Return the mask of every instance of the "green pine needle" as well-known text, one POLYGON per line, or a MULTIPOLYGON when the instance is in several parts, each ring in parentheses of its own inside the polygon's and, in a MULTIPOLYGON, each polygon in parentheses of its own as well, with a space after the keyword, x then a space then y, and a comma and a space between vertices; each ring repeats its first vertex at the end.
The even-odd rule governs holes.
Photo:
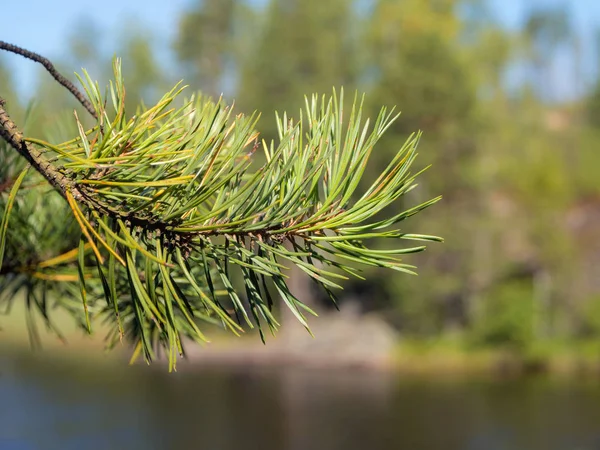
MULTIPOLYGON (((178 84, 152 107, 139 109, 135 115, 126 115, 125 94, 119 59, 114 62, 115 79, 104 96, 85 71, 80 80, 99 117, 96 126, 86 131, 76 115, 74 121, 75 137, 59 145, 32 138, 26 140, 42 149, 45 157, 71 181, 63 194, 69 201, 69 210, 84 237, 76 251, 44 268, 40 251, 37 263, 20 272, 28 281, 40 275, 51 285, 78 287, 85 306, 83 320, 88 328, 92 317, 102 317, 110 324, 109 347, 124 338, 134 343, 134 359, 141 354, 150 362, 159 346, 167 351, 170 369, 174 369, 184 338, 206 343, 202 323, 218 324, 238 335, 245 325, 257 328, 264 341, 263 326, 273 333, 280 327, 274 315, 272 294, 277 293, 301 324, 309 329, 306 313, 315 313, 291 293, 287 285, 288 268, 295 265, 336 300, 334 292, 348 276, 362 277, 355 265, 375 266, 413 274, 413 267, 402 262, 400 255, 423 251, 425 246, 401 247, 402 240, 441 241, 438 237, 403 233, 397 225, 440 199, 429 200, 400 213, 395 208, 399 199, 415 187, 416 173, 411 172, 420 135, 411 135, 386 168, 365 192, 359 192, 360 182, 374 148, 398 115, 383 108, 374 122, 363 118, 363 99, 355 96, 348 119, 344 115, 344 92, 334 92, 331 97, 309 97, 298 121, 285 114, 277 116, 278 139, 273 143, 261 142, 255 128, 258 115, 235 114, 230 106, 196 96, 181 99, 183 88, 178 84), (367 242, 389 242, 385 249, 368 247, 367 242)), ((0 250, 4 249, 5 237, 13 242, 7 217, 27 171, 22 172, 7 199, 0 193, 2 217, 0 250)), ((65 301, 65 307, 76 312, 75 306, 65 301)))

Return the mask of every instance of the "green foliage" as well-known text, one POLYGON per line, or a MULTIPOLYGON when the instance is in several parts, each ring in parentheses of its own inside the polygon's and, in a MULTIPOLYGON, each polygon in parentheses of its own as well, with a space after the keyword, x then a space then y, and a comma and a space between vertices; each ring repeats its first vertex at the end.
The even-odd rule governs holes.
POLYGON ((83 309, 79 299, 77 286, 72 283, 78 280, 74 264, 77 254, 73 250, 77 244, 78 228, 75 220, 70 217, 67 204, 35 171, 25 165, 23 160, 7 145, 1 145, 0 152, 5 163, 0 166, 0 179, 6 180, 0 193, 0 211, 3 215, 0 236, 0 303, 4 314, 10 313, 16 300, 24 296, 27 307, 27 318, 33 345, 40 345, 37 335, 35 317, 41 317, 46 326, 61 337, 60 331, 52 321, 50 311, 56 307, 69 311, 77 322, 84 324, 83 309))
MULTIPOLYGON (((231 54, 234 53, 235 47, 233 36, 233 22, 237 18, 235 0, 208 0, 182 15, 179 26, 179 33, 174 47, 179 60, 183 62, 188 76, 186 79, 193 85, 202 86, 204 93, 217 97, 223 88, 222 83, 227 62, 231 62, 231 54)), ((251 11, 244 8, 242 20, 246 22, 251 21, 251 11)), ((237 6, 243 8, 242 4, 237 6)))
MULTIPOLYGON (((115 61, 115 79, 105 96, 87 74, 82 82, 99 118, 96 126, 86 131, 75 114, 79 136, 57 145, 39 139, 25 138, 43 149, 44 158, 66 177, 60 188, 82 233, 78 245, 59 233, 36 248, 71 243, 65 253, 51 261, 68 271, 51 274, 50 281, 77 282, 87 330, 91 328, 91 316, 98 315, 112 323, 109 346, 124 338, 135 342, 134 359, 140 352, 150 362, 159 346, 167 349, 171 369, 182 352, 184 336, 201 343, 207 340, 201 329, 201 322, 216 323, 236 334, 242 331, 241 323, 258 328, 263 339, 263 326, 273 332, 280 326, 273 314, 272 292, 277 293, 299 321, 308 329, 306 314, 314 312, 291 293, 287 285, 287 269, 294 264, 335 299, 334 291, 349 276, 361 277, 357 264, 413 273, 414 266, 403 263, 399 256, 424 250, 424 245, 378 249, 365 245, 373 239, 430 241, 441 240, 433 236, 405 233, 396 225, 439 200, 431 199, 401 212, 385 213, 391 205, 415 187, 416 174, 410 170, 415 158, 419 134, 411 136, 367 191, 358 195, 357 188, 375 146, 397 116, 383 108, 373 124, 362 116, 362 101, 355 99, 346 120, 343 91, 328 99, 312 96, 297 121, 284 114, 277 119, 278 139, 274 143, 260 142, 254 127, 257 116, 234 115, 231 107, 195 96, 174 107, 183 89, 177 85, 152 107, 141 107, 133 117, 126 114, 125 93, 120 64, 115 61), (253 170, 253 153, 260 149, 265 155, 265 163, 253 170), (234 270, 243 277, 243 286, 237 286, 234 270)), ((41 256, 27 265, 11 254, 10 261, 26 280, 37 275, 37 268, 50 264, 41 256)), ((16 198, 29 208, 28 198, 17 197, 18 183, 6 200, 3 217, 15 227, 9 207, 16 198)), ((33 247, 42 236, 31 235, 33 247)), ((44 163, 36 168, 44 174, 44 163)), ((27 226, 17 228, 27 234, 27 226)))
POLYGON ((594 87, 591 94, 587 100, 586 109, 586 116, 588 122, 592 127, 596 128, 600 128, 600 81, 594 87))
POLYGON ((482 303, 478 321, 475 326, 470 337, 474 345, 504 346, 518 350, 526 350, 533 340, 535 320, 537 316, 535 303, 532 288, 529 283, 521 281, 510 281, 492 290, 482 303))
POLYGON ((581 330, 582 328, 582 335, 589 338, 596 339, 600 336, 600 296, 593 296, 583 305, 581 313, 582 323, 581 330))
POLYGON ((582 196, 586 196, 590 198, 600 195, 600 186, 598 182, 598 172, 597 168, 600 167, 600 153, 597 145, 600 140, 600 131, 595 128, 588 130, 582 130, 580 137, 578 141, 579 146, 577 155, 568 162, 574 166, 575 175, 569 181, 576 190, 576 194, 582 196))

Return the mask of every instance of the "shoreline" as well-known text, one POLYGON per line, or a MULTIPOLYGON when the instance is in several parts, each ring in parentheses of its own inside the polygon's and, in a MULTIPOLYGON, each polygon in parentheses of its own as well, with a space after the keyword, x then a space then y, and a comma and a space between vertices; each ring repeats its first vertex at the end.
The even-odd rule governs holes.
MULTIPOLYGON (((275 369, 279 368, 324 371, 328 370, 357 371, 387 373, 402 376, 425 378, 516 378, 537 375, 555 377, 600 379, 600 353, 595 354, 582 347, 577 350, 567 345, 557 345, 543 354, 496 348, 468 349, 442 340, 437 344, 428 343, 425 350, 423 342, 397 343, 392 352, 364 358, 358 354, 356 358, 343 352, 317 352, 292 350, 274 339, 264 345, 255 337, 217 339, 217 344, 209 344, 202 347, 189 343, 186 358, 177 360, 177 371, 193 371, 216 368, 235 369, 275 369)), ((65 345, 58 341, 44 344, 42 349, 32 349, 26 339, 0 339, 0 355, 17 355, 70 365, 78 364, 90 367, 110 365, 130 367, 128 362, 131 355, 131 349, 124 346, 108 351, 104 350, 102 341, 96 337, 80 340, 71 335, 65 345)), ((149 370, 168 370, 164 354, 148 366, 149 370)), ((147 366, 141 359, 132 366, 147 366)))
MULTIPOLYGON (((208 368, 304 368, 312 370, 343 370, 392 373, 401 376, 430 378, 457 377, 481 377, 508 378, 533 375, 572 377, 600 378, 600 342, 592 340, 582 341, 535 341, 523 349, 503 347, 476 347, 468 344, 466 336, 455 336, 436 339, 420 340, 404 338, 394 330, 379 316, 350 314, 343 311, 324 315, 311 324, 316 338, 309 335, 303 327, 293 322, 288 323, 275 338, 269 336, 266 346, 261 343, 258 333, 251 331, 240 337, 235 337, 214 328, 209 334, 213 343, 202 345, 186 343, 186 359, 177 359, 177 370, 192 371, 208 368)), ((111 364, 128 366, 133 349, 124 344, 110 351, 104 349, 105 330, 97 326, 92 336, 72 327, 66 334, 67 343, 63 344, 57 337, 39 327, 42 349, 32 351, 26 329, 14 325, 0 332, 0 354, 14 354, 46 360, 91 366, 111 364)), ((168 371, 166 359, 163 355, 149 366, 154 370, 168 371)), ((147 366, 140 359, 134 366, 147 366)))

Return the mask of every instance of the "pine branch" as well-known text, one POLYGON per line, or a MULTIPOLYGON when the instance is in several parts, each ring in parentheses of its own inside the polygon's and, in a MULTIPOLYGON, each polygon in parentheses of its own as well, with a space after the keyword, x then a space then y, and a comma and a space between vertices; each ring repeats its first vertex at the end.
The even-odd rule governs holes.
POLYGON ((82 196, 69 178, 44 157, 43 153, 38 150, 24 140, 22 133, 11 119, 4 108, 6 102, 0 96, 0 135, 8 143, 36 169, 64 198, 69 191, 76 199, 82 199, 82 196))
MULTIPOLYGON (((437 241, 438 237, 406 233, 395 226, 439 200, 433 199, 402 212, 387 213, 390 206, 415 187, 416 173, 410 173, 420 135, 412 135, 372 185, 360 196, 356 191, 374 147, 397 116, 383 108, 373 125, 362 117, 362 101, 355 97, 348 120, 344 116, 343 91, 328 98, 311 97, 297 122, 286 115, 277 118, 278 142, 260 142, 255 127, 257 116, 234 115, 231 107, 193 96, 175 107, 183 89, 176 86, 155 105, 127 118, 124 104, 125 92, 119 60, 114 61, 115 79, 104 96, 86 73, 80 78, 98 121, 92 129, 85 130, 75 114, 78 137, 58 145, 33 138, 24 138, 0 104, 0 134, 66 200, 73 222, 80 230, 79 246, 71 244, 58 256, 32 258, 39 263, 10 264, 25 269, 21 276, 34 286, 32 297, 46 297, 47 282, 57 283, 81 299, 83 310, 82 326, 90 330, 92 316, 104 316, 113 326, 110 345, 125 337, 135 343, 134 358, 141 354, 150 362, 159 346, 168 350, 170 368, 174 368, 177 354, 183 354, 182 337, 207 341, 199 326, 203 322, 217 323, 236 334, 242 331, 241 323, 258 328, 264 340, 263 326, 273 332, 280 326, 272 313, 274 291, 308 330, 306 313, 315 314, 289 291, 286 281, 289 264, 299 267, 335 300, 333 292, 349 276, 360 276, 356 263, 413 274, 414 267, 403 262, 400 255, 422 251, 424 246, 379 249, 365 245, 375 240, 397 243, 399 239, 437 241), (253 171, 255 166, 260 148, 265 162, 253 171), (233 269, 242 277, 243 286, 238 286, 233 269)), ((3 222, 6 226, 10 210, 26 172, 21 172, 4 209, 3 222)), ((34 302, 45 315, 45 302, 34 302)), ((42 232, 36 239, 51 239, 42 232)), ((2 246, 11 239, 0 236, 2 246)))

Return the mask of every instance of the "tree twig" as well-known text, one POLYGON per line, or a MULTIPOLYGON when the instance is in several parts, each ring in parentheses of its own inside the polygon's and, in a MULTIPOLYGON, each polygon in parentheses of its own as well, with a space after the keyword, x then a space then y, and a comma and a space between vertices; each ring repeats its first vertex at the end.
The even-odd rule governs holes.
POLYGON ((80 201, 82 200, 81 194, 71 179, 61 172, 46 159, 41 152, 25 141, 21 133, 4 108, 5 100, 0 97, 0 136, 3 138, 20 154, 64 197, 67 191, 70 191, 74 198, 80 201))
POLYGON ((56 81, 68 90, 95 119, 97 119, 97 114, 91 103, 79 89, 70 81, 58 72, 52 63, 46 58, 38 54, 9 43, 0 40, 0 50, 4 50, 24 57, 40 64, 51 74, 56 81))

